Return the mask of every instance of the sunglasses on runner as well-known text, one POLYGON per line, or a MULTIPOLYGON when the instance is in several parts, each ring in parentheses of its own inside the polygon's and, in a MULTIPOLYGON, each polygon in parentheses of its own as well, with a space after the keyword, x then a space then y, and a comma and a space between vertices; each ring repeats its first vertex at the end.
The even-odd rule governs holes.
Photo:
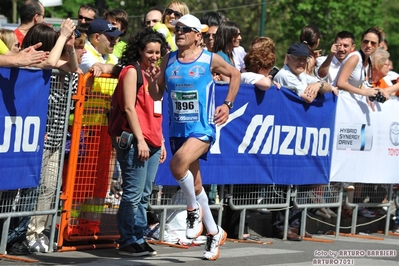
POLYGON ((185 26, 175 26, 175 32, 183 31, 181 32, 186 33, 188 33, 194 31, 194 32, 198 32, 197 30, 191 27, 185 26))

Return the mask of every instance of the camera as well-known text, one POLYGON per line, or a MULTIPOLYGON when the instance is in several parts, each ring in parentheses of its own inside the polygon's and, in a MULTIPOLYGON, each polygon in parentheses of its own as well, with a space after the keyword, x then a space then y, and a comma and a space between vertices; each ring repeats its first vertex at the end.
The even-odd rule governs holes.
POLYGON ((273 67, 269 73, 268 75, 273 77, 272 78, 272 80, 279 71, 279 68, 278 68, 275 66, 273 66, 273 67))
POLYGON ((124 130, 121 134, 121 135, 118 142, 118 147, 123 150, 130 148, 131 145, 133 141, 133 134, 125 131, 124 130))
POLYGON ((386 97, 384 96, 383 95, 379 90, 376 96, 369 96, 369 100, 372 101, 376 101, 382 103, 384 103, 386 101, 386 97))
POLYGON ((79 38, 81 36, 81 32, 79 30, 75 29, 74 32, 75 38, 79 38))

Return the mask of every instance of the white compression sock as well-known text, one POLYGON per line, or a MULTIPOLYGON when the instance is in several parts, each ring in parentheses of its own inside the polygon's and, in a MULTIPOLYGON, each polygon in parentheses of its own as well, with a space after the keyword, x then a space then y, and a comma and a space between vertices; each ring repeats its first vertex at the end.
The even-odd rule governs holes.
POLYGON ((202 220, 207 230, 207 233, 210 234, 214 235, 218 233, 218 228, 216 224, 208 204, 208 198, 206 194, 204 189, 202 187, 202 190, 200 194, 196 196, 196 198, 197 202, 201 205, 203 213, 203 220, 202 220))
POLYGON ((180 180, 178 180, 180 187, 184 193, 186 198, 187 204, 187 209, 197 209, 198 207, 196 202, 196 198, 194 186, 194 178, 191 172, 188 170, 187 174, 180 180))

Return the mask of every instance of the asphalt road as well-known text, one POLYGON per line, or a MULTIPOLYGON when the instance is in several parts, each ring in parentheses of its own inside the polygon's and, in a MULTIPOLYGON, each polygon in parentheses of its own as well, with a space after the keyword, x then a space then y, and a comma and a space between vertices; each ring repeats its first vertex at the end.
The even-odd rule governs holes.
POLYGON ((323 265, 344 265, 381 266, 399 265, 399 236, 373 234, 374 239, 369 239, 341 236, 337 239, 333 236, 322 236, 314 235, 314 237, 325 240, 333 240, 333 242, 326 242, 306 241, 298 242, 284 241, 272 238, 261 238, 261 242, 270 244, 240 243, 227 241, 221 248, 221 255, 217 261, 205 261, 201 259, 204 246, 189 247, 188 249, 183 249, 158 245, 151 246, 159 253, 154 257, 145 257, 137 258, 122 256, 114 249, 104 249, 46 253, 40 253, 25 257, 19 257, 39 261, 30 263, 5 259, 0 259, 0 265, 108 265, 132 265, 136 266, 169 265, 183 264, 187 266, 202 265, 218 265, 231 266, 235 265, 256 266, 268 265, 273 266, 290 265, 294 266, 323 265))

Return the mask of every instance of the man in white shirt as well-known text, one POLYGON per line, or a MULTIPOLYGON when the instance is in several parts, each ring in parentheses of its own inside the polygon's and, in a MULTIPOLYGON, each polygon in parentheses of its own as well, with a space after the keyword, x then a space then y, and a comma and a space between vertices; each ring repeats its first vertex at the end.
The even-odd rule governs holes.
POLYGON ((90 24, 88 31, 88 40, 85 45, 85 48, 87 52, 83 55, 81 64, 79 64, 79 68, 86 74, 91 68, 96 71, 95 65, 96 66, 104 71, 104 64, 116 65, 118 61, 117 57, 113 53, 114 47, 117 43, 118 39, 123 33, 115 27, 108 21, 104 19, 94 19, 90 24))
POLYGON ((310 55, 309 49, 305 44, 301 43, 296 43, 291 45, 287 52, 286 59, 286 63, 280 71, 276 75, 273 80, 278 83, 282 86, 294 90, 297 94, 302 96, 306 89, 306 94, 315 97, 319 91, 324 93, 332 91, 332 86, 329 84, 305 73, 306 65, 309 59, 310 55))
POLYGON ((336 35, 334 44, 332 46, 330 52, 328 56, 322 56, 317 58, 317 61, 315 71, 316 76, 320 79, 323 80, 332 85, 338 73, 342 63, 347 56, 355 49, 355 39, 354 35, 350 32, 346 31, 341 31, 336 35))

